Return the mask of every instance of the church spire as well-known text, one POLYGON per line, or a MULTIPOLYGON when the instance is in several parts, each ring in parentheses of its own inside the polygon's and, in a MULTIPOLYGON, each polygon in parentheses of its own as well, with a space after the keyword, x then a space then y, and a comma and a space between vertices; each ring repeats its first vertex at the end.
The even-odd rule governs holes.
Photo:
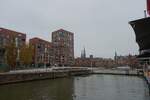
POLYGON ((115 60, 117 60, 117 52, 115 51, 114 61, 115 60))
POLYGON ((86 51, 84 46, 84 48, 83 55, 85 59, 86 57, 86 51))
POLYGON ((86 58, 86 53, 85 46, 84 48, 81 52, 81 58, 86 58))

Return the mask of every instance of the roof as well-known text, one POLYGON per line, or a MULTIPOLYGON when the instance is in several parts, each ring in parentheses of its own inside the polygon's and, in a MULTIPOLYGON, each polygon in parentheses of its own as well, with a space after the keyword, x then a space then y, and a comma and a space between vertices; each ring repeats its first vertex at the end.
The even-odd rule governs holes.
POLYGON ((33 37, 35 38, 31 38, 30 41, 41 41, 46 43, 51 44, 51 42, 45 40, 37 37, 33 37))
POLYGON ((146 17, 148 18, 137 19, 139 20, 130 21, 129 23, 132 27, 135 33, 136 37, 136 42, 137 42, 139 46, 139 50, 142 51, 140 50, 150 49, 150 17, 146 17))
POLYGON ((63 31, 69 33, 73 34, 74 33, 63 29, 58 29, 60 30, 57 30, 51 33, 62 32, 63 31))
POLYGON ((145 22, 150 21, 150 17, 145 17, 147 18, 143 18, 132 21, 129 22, 129 24, 133 24, 139 22, 140 23, 141 22, 145 22))
POLYGON ((5 34, 13 34, 11 33, 17 34, 21 34, 25 36, 26 36, 26 34, 21 32, 19 32, 12 30, 4 28, 0 28, 0 33, 1 31, 5 34))

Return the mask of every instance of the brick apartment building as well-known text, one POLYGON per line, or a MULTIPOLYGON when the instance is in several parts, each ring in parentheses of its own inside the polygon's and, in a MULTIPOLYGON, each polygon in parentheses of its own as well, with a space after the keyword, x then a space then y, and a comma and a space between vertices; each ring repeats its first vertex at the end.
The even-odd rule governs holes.
POLYGON ((138 60, 136 56, 137 55, 130 55, 130 54, 126 56, 119 56, 115 55, 115 57, 114 57, 116 65, 122 66, 123 65, 127 65, 133 68, 140 66, 139 65, 138 60))
POLYGON ((52 48, 52 44, 49 42, 39 38, 33 38, 29 40, 29 43, 33 46, 34 50, 33 59, 33 63, 38 66, 42 66, 45 65, 49 66, 53 65, 53 57, 52 53, 53 49, 52 48))
POLYGON ((108 58, 107 59, 105 58, 101 58, 93 57, 93 55, 91 55, 88 57, 86 57, 86 52, 85 47, 81 52, 81 57, 79 57, 75 59, 75 63, 74 66, 79 67, 100 67, 107 68, 114 67, 115 63, 116 62, 112 59, 108 58))
POLYGON ((72 66, 74 63, 74 34, 71 32, 61 29, 53 32, 52 33, 52 41, 53 47, 54 61, 55 65, 62 66, 72 66))
POLYGON ((5 47, 8 45, 10 45, 10 43, 14 42, 16 46, 16 48, 17 46, 19 51, 19 47, 20 49, 22 45, 23 46, 26 42, 26 34, 19 32, 18 32, 11 30, 3 28, 0 28, 0 63, 4 63, 4 59, 6 50, 5 47))
POLYGON ((73 66, 80 67, 95 67, 95 61, 94 61, 92 57, 92 59, 90 58, 76 58, 75 61, 75 65, 73 66))
POLYGON ((78 67, 100 67, 107 68, 114 67, 115 63, 114 60, 110 59, 98 58, 93 58, 89 57, 87 58, 76 58, 75 61, 75 66, 78 67))

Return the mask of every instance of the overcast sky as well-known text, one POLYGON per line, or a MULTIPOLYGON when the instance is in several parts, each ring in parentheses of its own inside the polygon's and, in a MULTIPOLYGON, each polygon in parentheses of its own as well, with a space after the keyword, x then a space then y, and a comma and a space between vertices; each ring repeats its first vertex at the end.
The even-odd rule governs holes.
POLYGON ((144 16, 143 10, 145 9, 145 4, 146 0, 0 0, 0 27, 2 27, 22 32, 27 34, 28 39, 34 37, 39 37, 46 40, 51 41, 51 32, 61 28, 73 32, 75 36, 75 57, 80 56, 81 51, 85 46, 87 55, 92 54, 97 57, 113 57, 116 50, 119 55, 138 54, 138 46, 135 41, 135 36, 133 31, 128 22, 135 19, 140 18, 144 16))

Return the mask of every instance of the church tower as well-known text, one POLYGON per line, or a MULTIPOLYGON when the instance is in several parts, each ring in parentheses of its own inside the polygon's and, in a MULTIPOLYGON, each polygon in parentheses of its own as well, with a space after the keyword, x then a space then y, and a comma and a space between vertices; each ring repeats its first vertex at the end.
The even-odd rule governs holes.
POLYGON ((81 58, 86 58, 86 52, 85 47, 81 52, 81 58))

